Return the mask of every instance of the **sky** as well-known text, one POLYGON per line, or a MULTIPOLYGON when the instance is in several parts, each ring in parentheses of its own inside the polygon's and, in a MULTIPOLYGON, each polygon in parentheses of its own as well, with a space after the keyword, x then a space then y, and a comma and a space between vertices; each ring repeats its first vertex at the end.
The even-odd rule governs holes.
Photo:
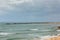
POLYGON ((60 0, 0 0, 0 22, 60 22, 60 0))

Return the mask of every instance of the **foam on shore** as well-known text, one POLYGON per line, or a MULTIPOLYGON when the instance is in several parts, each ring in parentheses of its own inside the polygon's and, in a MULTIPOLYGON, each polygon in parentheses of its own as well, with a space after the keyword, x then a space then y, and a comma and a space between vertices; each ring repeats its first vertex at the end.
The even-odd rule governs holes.
POLYGON ((54 36, 56 35, 51 36, 50 35, 46 36, 43 36, 34 38, 34 40, 54 40, 52 39, 56 40, 54 39, 58 40, 57 39, 59 40, 60 36, 58 35, 54 36))

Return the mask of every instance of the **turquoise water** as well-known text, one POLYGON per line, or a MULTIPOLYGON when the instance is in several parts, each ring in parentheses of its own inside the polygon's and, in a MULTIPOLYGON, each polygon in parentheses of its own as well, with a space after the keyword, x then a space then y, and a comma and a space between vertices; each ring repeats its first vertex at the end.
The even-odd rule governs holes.
POLYGON ((54 34, 54 30, 56 29, 55 25, 51 25, 50 23, 50 25, 42 24, 10 24, 12 25, 1 24, 0 27, 0 40, 33 40, 33 38, 38 37, 50 35, 54 34))

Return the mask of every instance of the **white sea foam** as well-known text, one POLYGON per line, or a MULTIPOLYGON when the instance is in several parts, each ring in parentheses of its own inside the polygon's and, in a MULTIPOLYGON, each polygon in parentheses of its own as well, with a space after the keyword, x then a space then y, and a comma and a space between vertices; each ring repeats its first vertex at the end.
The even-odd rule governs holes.
POLYGON ((49 36, 41 36, 41 40, 45 40, 46 38, 50 38, 52 36, 47 35, 49 36))
POLYGON ((35 31, 39 29, 29 29, 35 31))
POLYGON ((60 30, 56 30, 56 31, 60 31, 60 30))
POLYGON ((8 35, 13 33, 0 33, 0 35, 8 35))
POLYGON ((46 36, 42 36, 31 34, 27 34, 32 37, 33 37, 33 40, 46 40, 48 38, 55 37, 53 36, 48 35, 46 36))
POLYGON ((51 36, 49 35, 45 36, 42 36, 34 38, 33 40, 47 40, 48 38, 57 37, 57 34, 56 36, 54 35, 51 36))
POLYGON ((52 31, 50 30, 43 30, 35 29, 31 29, 29 30, 36 31, 52 31))

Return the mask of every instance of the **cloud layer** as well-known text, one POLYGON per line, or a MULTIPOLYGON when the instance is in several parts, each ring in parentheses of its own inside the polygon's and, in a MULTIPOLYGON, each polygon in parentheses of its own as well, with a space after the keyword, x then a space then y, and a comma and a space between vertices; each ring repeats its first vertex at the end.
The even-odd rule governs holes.
POLYGON ((20 4, 19 5, 23 3, 30 2, 32 1, 29 0, 0 0, 0 8, 8 8, 12 6, 16 5, 20 4))
MULTIPOLYGON (((21 16, 21 20, 24 15, 24 18, 27 18, 27 19, 31 17, 31 20, 33 19, 34 21, 35 19, 42 19, 42 18, 45 19, 46 18, 47 20, 50 20, 51 19, 51 20, 54 20, 55 19, 56 20, 56 19, 59 19, 60 16, 57 15, 60 15, 60 0, 0 0, 0 17, 2 15, 8 14, 8 16, 10 16, 12 19, 11 14, 13 16, 15 15, 15 18, 16 18, 16 14, 18 18, 18 15, 21 16), (55 18, 57 18, 55 19, 55 18), (27 15, 27 16, 26 16, 27 15)), ((7 17, 7 16, 6 16, 7 17)), ((19 18, 18 19, 19 19, 19 18)))
POLYGON ((26 1, 24 0, 0 0, 0 15, 5 14, 7 14, 5 13, 9 11, 7 10, 13 10, 17 7, 16 6, 20 5, 25 2, 31 2, 27 0, 26 1))
POLYGON ((41 10, 45 12, 49 12, 50 14, 50 12, 55 13, 53 12, 58 10, 55 10, 60 8, 60 1, 58 0, 0 0, 0 11, 6 11, 11 10, 15 11, 19 9, 26 12, 27 10, 32 11, 34 11, 35 9, 35 11, 40 9, 41 10))
POLYGON ((16 6, 24 5, 25 6, 31 5, 31 6, 33 5, 34 7, 42 7, 43 6, 43 7, 52 8, 52 6, 56 6, 57 4, 59 4, 60 1, 59 0, 0 0, 0 8, 2 10, 2 9, 7 9, 8 8, 8 9, 11 9, 11 8, 13 9, 13 8, 15 8, 16 6), (26 4, 26 5, 25 4, 26 4), (27 4, 28 4, 28 5, 27 4))

